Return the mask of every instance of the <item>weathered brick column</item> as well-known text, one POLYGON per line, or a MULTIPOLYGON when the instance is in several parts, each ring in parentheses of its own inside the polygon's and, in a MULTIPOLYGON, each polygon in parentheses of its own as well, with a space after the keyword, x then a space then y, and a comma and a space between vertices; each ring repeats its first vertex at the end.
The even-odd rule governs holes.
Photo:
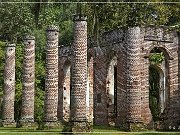
POLYGON ((140 33, 140 28, 138 27, 130 27, 132 28, 128 28, 127 33, 126 39, 127 43, 127 83, 127 101, 129 105, 128 106, 128 121, 130 128, 131 129, 136 128, 141 125, 137 124, 140 123, 141 123, 141 84, 140 73, 141 69, 140 68, 141 64, 140 63, 140 43, 141 38, 140 33))
POLYGON ((57 126, 57 116, 58 98, 58 35, 59 35, 58 31, 59 31, 57 26, 48 26, 47 29, 47 35, 46 54, 46 69, 45 88, 45 92, 44 111, 44 121, 46 126, 51 127, 57 126))
POLYGON ((6 127, 9 126, 14 126, 15 128, 16 124, 14 118, 14 109, 15 91, 15 44, 8 44, 6 48, 5 61, 4 76, 4 80, 3 103, 2 120, 2 126, 6 127))
POLYGON ((72 132, 84 132, 88 131, 88 125, 86 113, 87 113, 86 108, 86 101, 87 81, 87 26, 86 17, 79 15, 75 15, 74 18, 74 41, 72 47, 72 73, 71 77, 72 79, 71 102, 71 117, 71 128, 72 132))
POLYGON ((22 108, 21 115, 20 126, 26 127, 33 126, 34 122, 34 103, 35 85, 35 37, 33 36, 26 36, 24 40, 24 46, 25 44, 24 51, 23 69, 23 81, 22 98, 22 108))

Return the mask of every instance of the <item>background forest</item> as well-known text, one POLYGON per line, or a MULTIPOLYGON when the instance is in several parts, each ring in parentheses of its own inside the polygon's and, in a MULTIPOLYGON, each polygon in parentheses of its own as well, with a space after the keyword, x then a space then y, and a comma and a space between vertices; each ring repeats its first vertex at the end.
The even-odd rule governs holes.
MULTIPOLYGON (((44 96, 45 84, 45 50, 46 38, 45 31, 47 25, 58 25, 60 30, 60 38, 59 36, 60 45, 71 45, 73 38, 73 29, 72 15, 77 12, 77 3, 52 3, 54 2, 58 2, 58 0, 32 0, 37 3, 28 3, 28 0, 23 0, 24 4, 19 0, 13 0, 13 2, 20 2, 18 3, 8 3, 4 0, 0 0, 0 68, 0 105, 2 101, 3 89, 4 52, 6 43, 16 43, 16 87, 15 110, 15 120, 18 121, 20 116, 21 104, 22 78, 23 64, 23 37, 27 34, 33 34, 36 38, 36 80, 35 84, 36 88, 35 95, 35 120, 40 123, 41 123, 43 115, 44 96)), ((180 31, 180 3, 81 3, 81 9, 82 13, 86 14, 88 18, 88 36, 94 36, 98 44, 99 35, 104 32, 110 30, 117 28, 129 26, 159 25, 173 26, 178 31, 180 31)), ((154 2, 161 2, 161 0, 154 0, 154 2)), ((107 0, 107 2, 112 2, 111 0, 107 0)), ((73 2, 68 0, 65 2, 73 2)))

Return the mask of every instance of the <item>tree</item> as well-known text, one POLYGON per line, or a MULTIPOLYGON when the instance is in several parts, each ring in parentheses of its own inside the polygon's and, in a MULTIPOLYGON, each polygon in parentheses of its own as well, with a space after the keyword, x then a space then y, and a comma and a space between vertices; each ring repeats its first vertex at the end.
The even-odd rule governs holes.
MULTIPOLYGON (((0 3, 0 35, 6 35, 7 38, 10 42, 16 42, 17 40, 17 38, 22 38, 22 35, 24 35, 24 33, 29 33, 33 30, 34 24, 33 20, 33 16, 30 11, 30 4, 20 3, 16 4, 10 3, 0 3)), ((15 2, 18 2, 20 0, 15 0, 15 2)))
MULTIPOLYGON (((77 4, 70 4, 58 3, 54 4, 50 2, 58 2, 58 0, 32 0, 35 2, 40 2, 38 3, 1 3, 6 0, 1 0, 0 4, 0 62, 4 63, 3 56, 4 58, 4 48, 5 42, 12 42, 16 44, 16 98, 15 105, 16 109, 15 116, 18 120, 20 116, 21 104, 22 78, 22 71, 23 67, 22 63, 23 59, 23 45, 22 41, 25 34, 33 34, 36 38, 36 79, 35 83, 36 87, 35 104, 35 119, 40 123, 42 120, 43 115, 43 111, 45 79, 45 51, 46 37, 45 30, 48 25, 55 25, 59 26, 60 32, 60 36, 59 40, 61 45, 71 45, 73 38, 73 28, 72 15, 76 13, 77 4), (48 3, 41 3, 46 2, 48 3)), ((180 30, 179 26, 180 20, 179 14, 180 12, 180 4, 178 3, 166 4, 168 3, 145 3, 141 4, 135 3, 93 3, 81 4, 81 12, 87 15, 88 19, 88 36, 94 36, 98 45, 100 34, 103 32, 117 28, 132 26, 139 26, 152 24, 157 25, 161 25, 176 26, 176 30, 180 30)), ((0 85, 1 83, 0 91, 0 95, 2 95, 3 75, 3 64, 1 64, 0 69, 0 85)), ((20 2, 20 0, 12 0, 15 2, 20 2)), ((107 2, 111 2, 111 0, 106 0, 107 2)), ((24 0, 24 2, 28 2, 28 0, 24 0)), ((154 0, 159 2, 162 0, 154 0)))
POLYGON ((3 50, 5 50, 5 46, 6 44, 5 43, 0 41, 0 64, 1 62, 0 69, 0 117, 1 119, 1 115, 2 111, 1 112, 2 106, 3 95, 3 91, 4 77, 3 79, 4 67, 5 63, 4 59, 5 55, 5 51, 3 50))
MULTIPOLYGON (((168 3, 107 3, 101 4, 103 3, 97 4, 99 3, 93 4, 91 3, 86 5, 86 13, 88 17, 89 31, 91 35, 96 35, 96 33, 90 31, 92 30, 95 24, 99 25, 95 28, 99 28, 99 32, 102 33, 102 32, 117 28, 131 26, 135 26, 160 25, 172 26, 173 25, 179 25, 180 23, 180 16, 179 18, 180 10, 180 4, 178 3, 166 4, 168 3), (95 15, 97 16, 96 20, 99 20, 99 23, 95 23, 97 22, 93 20, 95 15), (96 11, 99 14, 97 15, 96 15, 96 11)), ((156 0, 156 2, 163 2, 160 0, 156 0)), ((179 27, 177 27, 177 30, 180 30, 179 27)))

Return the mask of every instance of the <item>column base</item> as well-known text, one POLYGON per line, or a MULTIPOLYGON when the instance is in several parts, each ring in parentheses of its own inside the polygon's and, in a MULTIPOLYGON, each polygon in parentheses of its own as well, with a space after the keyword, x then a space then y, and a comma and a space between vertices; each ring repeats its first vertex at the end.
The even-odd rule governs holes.
POLYGON ((129 131, 147 131, 148 130, 147 126, 143 123, 142 122, 138 122, 136 123, 128 123, 129 125, 129 131))
POLYGON ((11 120, 2 120, 1 123, 1 127, 16 127, 16 122, 13 120, 9 121, 11 120))
POLYGON ((39 127, 38 126, 37 122, 25 120, 20 120, 20 121, 17 126, 18 127, 27 128, 31 128, 35 129, 39 127))
POLYGON ((49 122, 43 122, 43 129, 53 129, 62 128, 62 123, 59 121, 51 121, 49 122))
POLYGON ((66 125, 64 127, 63 132, 70 132, 74 133, 79 132, 92 132, 93 131, 93 127, 92 122, 82 121, 73 121, 71 122, 70 122, 66 125))

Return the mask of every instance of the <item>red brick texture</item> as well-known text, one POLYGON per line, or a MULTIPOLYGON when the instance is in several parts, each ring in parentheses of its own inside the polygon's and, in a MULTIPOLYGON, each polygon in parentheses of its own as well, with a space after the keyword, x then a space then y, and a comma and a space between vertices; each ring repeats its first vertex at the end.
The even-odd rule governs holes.
POLYGON ((25 46, 24 51, 24 61, 23 65, 24 69, 23 76, 23 82, 22 99, 22 106, 21 119, 21 123, 26 122, 34 122, 34 102, 35 84, 35 37, 31 36, 27 36, 24 41, 25 46))
POLYGON ((6 48, 5 59, 4 77, 4 88, 3 95, 4 93, 3 100, 2 121, 3 126, 10 126, 14 125, 15 127, 14 113, 14 109, 15 91, 15 44, 8 44, 6 48))
MULTIPOLYGON (((144 128, 152 127, 153 123, 152 116, 149 106, 149 69, 150 63, 149 61, 150 51, 155 47, 159 48, 165 55, 166 66, 165 67, 167 72, 166 75, 167 84, 166 82, 167 93, 166 106, 163 113, 161 115, 161 119, 159 128, 166 129, 171 129, 174 127, 177 129, 180 119, 180 104, 179 79, 180 75, 179 70, 179 60, 178 56, 180 56, 179 47, 179 42, 177 33, 164 27, 157 27, 151 26, 149 27, 136 27, 124 29, 118 29, 103 33, 100 38, 100 45, 98 46, 94 43, 92 38, 88 40, 88 55, 89 59, 93 57, 93 66, 88 64, 88 68, 92 70, 88 70, 89 74, 93 75, 93 82, 89 81, 90 84, 93 83, 93 120, 94 124, 99 125, 110 125, 113 123, 117 126, 121 128, 126 129, 135 128, 132 126, 137 126, 138 128, 140 124, 144 128), (110 114, 112 107, 110 104, 109 95, 108 91, 109 91, 108 83, 109 79, 108 73, 111 62, 113 58, 117 58, 117 65, 116 63, 117 71, 117 111, 115 115, 110 114)), ((59 66, 62 67, 67 59, 72 63, 72 60, 68 58, 72 55, 69 53, 68 57, 64 56, 60 54, 59 61, 59 66)), ((59 92, 63 86, 64 80, 62 75, 59 79, 60 85, 59 92)), ((63 50, 67 50, 71 52, 71 49, 61 47, 61 53, 63 50)), ((59 100, 59 107, 62 106, 62 100, 59 100)), ((59 68, 59 73, 62 72, 62 68, 59 68)), ((69 85, 74 83, 68 82, 68 86, 69 85)), ((62 114, 58 116, 62 118, 62 114)), ((62 112, 64 110, 58 109, 62 112)), ((81 111, 84 112, 84 109, 81 111)))
POLYGON ((46 53, 46 70, 45 87, 45 93, 44 110, 45 114, 44 115, 44 122, 49 123, 55 122, 57 121, 57 117, 58 99, 58 35, 59 35, 58 31, 59 31, 57 26, 48 26, 47 29, 47 36, 46 53))

